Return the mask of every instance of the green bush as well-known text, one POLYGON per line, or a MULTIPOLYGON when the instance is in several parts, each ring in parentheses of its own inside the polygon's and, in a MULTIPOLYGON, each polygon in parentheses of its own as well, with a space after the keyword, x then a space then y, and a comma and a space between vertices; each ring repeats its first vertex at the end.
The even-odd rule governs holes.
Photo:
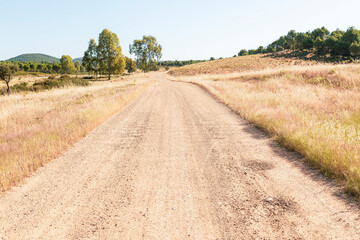
POLYGON ((23 83, 18 83, 10 87, 10 91, 13 92, 18 92, 29 91, 30 89, 27 82, 21 82, 23 83))

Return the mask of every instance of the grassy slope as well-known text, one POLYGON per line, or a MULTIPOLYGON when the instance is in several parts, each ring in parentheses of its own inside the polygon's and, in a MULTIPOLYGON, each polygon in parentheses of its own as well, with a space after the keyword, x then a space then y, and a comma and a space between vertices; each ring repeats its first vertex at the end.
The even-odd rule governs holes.
MULTIPOLYGON (((41 62, 56 63, 60 63, 60 59, 49 55, 38 53, 31 53, 27 54, 22 54, 18 56, 8 59, 7 61, 26 62, 41 62)), ((76 61, 82 62, 82 57, 78 57, 80 58, 74 58, 73 60, 74 64, 76 61)))
POLYGON ((189 65, 171 70, 168 74, 175 76, 190 76, 202 74, 220 74, 237 72, 244 71, 252 71, 264 69, 269 68, 274 68, 280 66, 307 65, 311 65, 315 64, 314 62, 301 60, 293 58, 275 58, 269 54, 264 55, 255 55, 240 57, 235 57, 231 58, 212 61, 205 62, 189 65))
POLYGON ((26 61, 37 62, 45 62, 56 63, 60 63, 60 59, 59 59, 55 57, 43 54, 37 53, 31 53, 29 54, 23 54, 9 59, 6 61, 28 62, 26 61))
POLYGON ((360 68, 360 64, 338 65, 323 64, 309 66, 288 64, 289 59, 272 61, 273 59, 249 56, 251 57, 241 57, 193 65, 177 69, 170 78, 194 82, 203 86, 218 98, 242 116, 268 132, 276 140, 286 147, 303 155, 309 163, 318 168, 328 176, 333 176, 346 181, 346 190, 360 199, 360 68), (232 68, 232 73, 220 74, 220 70, 224 64, 242 66, 237 73, 236 68, 232 68), (214 74, 204 75, 204 69, 214 74), (202 75, 196 75, 197 71, 202 75))
POLYGON ((59 89, 37 93, 19 94, 13 94, 9 96, 0 96, 0 191, 8 189, 12 186, 44 164, 57 156, 63 151, 84 136, 90 131, 110 117, 142 92, 150 83, 146 77, 142 76, 132 75, 118 81, 114 80, 111 82, 97 82, 88 87, 75 87, 59 89))

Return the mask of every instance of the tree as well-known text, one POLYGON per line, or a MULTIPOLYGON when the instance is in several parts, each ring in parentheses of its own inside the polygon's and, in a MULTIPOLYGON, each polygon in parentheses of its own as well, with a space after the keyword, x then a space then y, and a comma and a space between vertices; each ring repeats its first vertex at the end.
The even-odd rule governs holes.
POLYGON ((334 47, 335 56, 336 55, 345 56, 349 56, 350 54, 349 48, 351 44, 345 41, 341 40, 337 41, 334 47))
POLYGON ((14 74, 15 73, 19 70, 17 65, 6 63, 8 64, 0 64, 0 79, 4 81, 6 81, 5 82, 7 86, 7 93, 10 94, 10 88, 9 84, 14 74))
POLYGON ((82 64, 88 72, 94 72, 96 76, 96 80, 98 78, 99 66, 99 58, 97 49, 97 45, 95 39, 90 39, 89 45, 88 49, 84 52, 84 56, 82 60, 82 64))
POLYGON ((355 27, 351 27, 349 28, 348 28, 346 32, 343 35, 342 40, 349 43, 349 45, 350 45, 355 42, 360 42, 360 31, 354 28, 355 27))
POLYGON ((143 39, 139 40, 134 40, 132 45, 129 46, 130 50, 130 54, 134 54, 136 57, 136 61, 138 68, 145 72, 153 70, 158 70, 158 63, 160 60, 162 56, 162 47, 159 43, 158 45, 156 38, 152 36, 143 36, 143 39))
POLYGON ((259 46, 257 50, 256 49, 256 54, 260 54, 264 53, 264 47, 263 46, 259 46))
POLYGON ((324 43, 323 39, 320 38, 322 37, 317 37, 313 44, 318 54, 323 54, 324 52, 324 43))
POLYGON ((324 39, 329 33, 328 29, 327 29, 324 27, 320 28, 318 28, 312 31, 311 34, 312 37, 314 41, 318 38, 320 38, 320 40, 324 40, 324 39))
POLYGON ((76 72, 80 73, 78 72, 80 72, 80 67, 81 65, 79 61, 76 61, 74 67, 75 65, 76 72))
POLYGON ((266 47, 266 51, 267 53, 271 53, 275 52, 275 48, 270 44, 266 47))
POLYGON ((136 71, 136 64, 134 60, 130 58, 126 57, 125 58, 125 66, 126 64, 125 68, 127 71, 127 72, 131 74, 131 73, 136 71))
POLYGON ((339 39, 335 36, 333 35, 331 35, 327 37, 324 42, 324 46, 327 52, 329 52, 332 56, 335 55, 335 45, 339 39))
POLYGON ((67 55, 63 55, 60 60, 61 67, 61 71, 62 73, 66 73, 70 74, 75 72, 75 70, 76 70, 73 62, 71 57, 67 55))
POLYGON ((240 50, 240 52, 238 54, 238 56, 244 56, 249 55, 248 51, 245 49, 244 49, 240 50))
POLYGON ((295 30, 290 30, 292 31, 289 31, 285 38, 286 40, 286 47, 284 47, 291 50, 297 50, 295 49, 296 47, 296 40, 297 32, 296 34, 295 30))
POLYGON ((125 63, 124 58, 121 53, 121 48, 119 43, 119 39, 115 33, 113 33, 107 29, 104 29, 99 35, 99 41, 98 39, 99 44, 97 47, 97 52, 99 60, 100 70, 108 73, 108 78, 110 81, 111 74, 115 73, 122 74, 125 68, 125 63))
POLYGON ((360 44, 355 42, 351 44, 349 48, 350 52, 351 55, 356 58, 359 58, 360 54, 360 44))

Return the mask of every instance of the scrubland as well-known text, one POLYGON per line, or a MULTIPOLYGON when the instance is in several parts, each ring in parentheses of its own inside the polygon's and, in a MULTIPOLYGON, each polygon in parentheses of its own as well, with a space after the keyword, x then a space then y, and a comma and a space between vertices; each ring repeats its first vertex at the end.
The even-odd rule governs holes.
POLYGON ((6 190, 37 169, 56 157, 63 151, 117 112, 133 99, 146 89, 151 82, 148 77, 141 74, 119 78, 112 81, 98 81, 87 87, 68 87, 35 93, 23 93, 0 96, 0 191, 6 190))
POLYGON ((170 72, 169 78, 175 80, 189 81, 202 86, 243 117, 270 134, 272 138, 288 148, 301 154, 308 163, 319 169, 326 175, 345 183, 347 192, 360 199, 360 64, 335 65, 329 64, 301 63, 294 65, 289 62, 298 60, 287 60, 270 59, 263 56, 255 57, 251 56, 223 60, 211 62, 187 66, 170 72), (226 61, 229 66, 233 60, 234 66, 240 66, 237 72, 235 67, 230 71, 221 72, 222 66, 226 61), (250 67, 253 60, 254 68, 250 67), (246 68, 240 67, 246 64, 246 68), (212 74, 203 74, 207 72, 212 74))

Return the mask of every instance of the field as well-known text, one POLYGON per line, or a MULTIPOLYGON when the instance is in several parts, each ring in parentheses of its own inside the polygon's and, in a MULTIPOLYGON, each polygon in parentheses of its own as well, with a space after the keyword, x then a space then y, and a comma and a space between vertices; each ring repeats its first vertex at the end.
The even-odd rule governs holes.
MULTIPOLYGON (((141 74, 119 78, 111 81, 103 81, 93 82, 89 87, 70 87, 36 93, 24 93, 0 96, 0 191, 6 190, 37 169, 54 158, 89 132, 109 118, 142 92, 150 83, 149 78, 141 74)), ((21 81, 33 82, 39 78, 23 77, 21 81)), ((13 83, 19 82, 18 77, 13 83)))
POLYGON ((283 58, 274 56, 269 54, 263 55, 253 55, 241 57, 235 57, 231 58, 205 62, 189 65, 171 70, 169 74, 173 76, 190 76, 202 74, 219 74, 239 72, 248 71, 255 71, 264 69, 275 68, 281 66, 302 66, 313 65, 317 62, 303 60, 294 58, 283 58))
POLYGON ((347 192, 359 198, 360 192, 360 64, 339 65, 307 63, 292 64, 290 59, 270 59, 264 56, 250 56, 222 60, 188 66, 171 71, 168 79, 192 82, 201 85, 244 118, 263 129, 284 146, 301 154, 308 163, 320 170, 326 175, 345 182, 347 192), (225 69, 224 65, 233 67, 225 69))

